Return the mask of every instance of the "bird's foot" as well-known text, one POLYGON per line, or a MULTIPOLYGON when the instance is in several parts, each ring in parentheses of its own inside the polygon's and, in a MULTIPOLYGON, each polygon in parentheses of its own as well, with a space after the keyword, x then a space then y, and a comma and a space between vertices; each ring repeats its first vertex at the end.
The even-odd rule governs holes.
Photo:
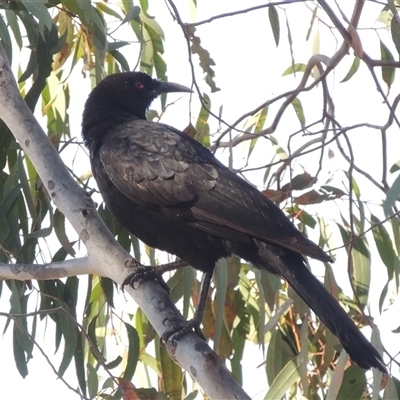
POLYGON ((165 343, 169 340, 176 342, 189 332, 194 331, 201 339, 205 341, 207 340, 202 331, 200 327, 201 322, 194 318, 188 321, 179 319, 178 321, 173 317, 169 317, 164 320, 164 324, 167 320, 170 322, 175 323, 173 327, 167 330, 162 336, 162 339, 165 343))
POLYGON ((170 290, 167 284, 162 277, 162 273, 159 268, 147 265, 144 265, 140 263, 133 258, 129 258, 125 263, 125 268, 135 268, 135 270, 126 277, 122 283, 121 287, 123 291, 126 285, 128 285, 135 289, 135 283, 136 283, 143 279, 155 279, 163 288, 169 295, 170 290))

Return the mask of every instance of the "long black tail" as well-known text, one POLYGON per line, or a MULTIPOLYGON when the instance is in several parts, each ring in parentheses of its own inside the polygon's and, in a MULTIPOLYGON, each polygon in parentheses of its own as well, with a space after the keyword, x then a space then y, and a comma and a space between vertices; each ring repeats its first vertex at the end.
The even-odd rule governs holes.
POLYGON ((380 355, 377 351, 360 331, 339 304, 314 275, 309 270, 306 266, 303 258, 301 255, 285 249, 279 249, 279 255, 276 255, 276 247, 271 255, 272 248, 264 243, 260 246, 264 249, 258 254, 263 261, 263 265, 257 262, 257 266, 279 274, 284 278, 315 313, 340 341, 352 360, 362 368, 367 369, 373 367, 385 373, 387 373, 384 363, 380 355))

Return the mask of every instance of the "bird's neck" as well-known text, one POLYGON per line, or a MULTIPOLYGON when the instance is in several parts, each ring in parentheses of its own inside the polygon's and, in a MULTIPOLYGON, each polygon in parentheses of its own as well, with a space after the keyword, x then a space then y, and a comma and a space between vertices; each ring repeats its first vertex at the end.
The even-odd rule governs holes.
POLYGON ((96 145, 97 142, 108 132, 113 128, 129 121, 146 119, 145 116, 141 117, 133 114, 131 112, 120 110, 117 111, 112 109, 100 107, 102 108, 91 108, 89 112, 84 111, 82 122, 82 134, 85 144, 89 149, 96 145))

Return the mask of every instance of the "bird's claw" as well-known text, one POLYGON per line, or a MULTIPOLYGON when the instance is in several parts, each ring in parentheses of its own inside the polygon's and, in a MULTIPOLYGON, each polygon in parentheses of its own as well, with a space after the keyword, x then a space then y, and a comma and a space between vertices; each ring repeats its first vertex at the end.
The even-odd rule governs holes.
POLYGON ((124 286, 128 285, 135 289, 135 283, 139 282, 142 279, 155 279, 163 288, 169 295, 170 289, 160 274, 158 274, 154 271, 154 267, 142 264, 137 261, 133 258, 129 258, 125 263, 125 268, 136 268, 133 272, 127 275, 123 281, 121 287, 122 291, 124 291, 124 286))
POLYGON ((135 258, 131 257, 125 261, 125 268, 146 268, 146 266, 145 266, 136 260, 135 258))
POLYGON ((170 340, 175 343, 185 335, 189 332, 194 331, 202 340, 207 341, 207 340, 200 328, 200 324, 197 320, 193 319, 188 321, 179 319, 171 316, 164 319, 163 323, 165 324, 166 321, 173 322, 177 322, 173 327, 164 332, 161 338, 165 343, 170 340))

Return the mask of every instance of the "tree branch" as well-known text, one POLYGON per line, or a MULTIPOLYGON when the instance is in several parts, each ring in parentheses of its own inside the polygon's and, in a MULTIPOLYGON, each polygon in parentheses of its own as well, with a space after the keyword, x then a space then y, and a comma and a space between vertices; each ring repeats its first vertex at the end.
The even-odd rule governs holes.
POLYGON ((88 257, 82 257, 84 258, 73 259, 64 261, 45 264, 10 264, 0 263, 0 279, 32 280, 30 279, 38 280, 47 280, 92 273, 92 271, 89 266, 88 257))
POLYGON ((194 26, 198 26, 204 24, 209 23, 215 20, 223 18, 230 17, 246 13, 264 8, 267 8, 277 6, 281 6, 287 4, 295 3, 304 2, 304 0, 283 0, 285 1, 272 2, 265 4, 260 5, 241 10, 225 13, 213 16, 205 20, 196 22, 194 23, 185 23, 186 28, 187 27, 194 26))

